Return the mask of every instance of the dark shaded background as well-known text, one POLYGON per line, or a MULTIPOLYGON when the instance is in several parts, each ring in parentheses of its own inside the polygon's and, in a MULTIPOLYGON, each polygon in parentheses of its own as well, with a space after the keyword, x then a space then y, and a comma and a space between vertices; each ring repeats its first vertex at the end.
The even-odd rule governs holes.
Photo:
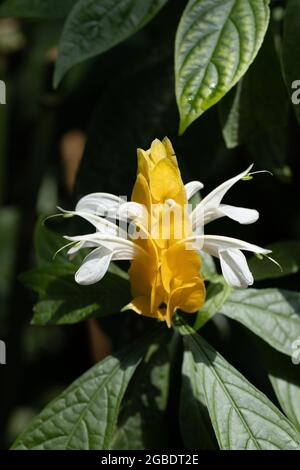
MULTIPOLYGON (((36 412, 61 390, 90 366, 96 358, 91 335, 86 324, 66 327, 33 327, 30 322, 35 296, 24 288, 17 276, 34 266, 33 234, 37 218, 55 213, 57 204, 69 209, 81 195, 95 191, 106 191, 129 196, 135 177, 137 147, 148 148, 154 137, 163 138, 166 134, 171 139, 177 153, 184 180, 199 179, 205 184, 205 194, 219 183, 243 170, 253 161, 256 169, 269 169, 275 176, 258 175, 250 182, 241 184, 231 190, 230 200, 238 205, 258 208, 261 214, 259 222, 253 226, 240 226, 225 220, 215 222, 209 229, 216 233, 239 237, 261 245, 279 240, 300 239, 300 200, 299 131, 292 109, 289 110, 288 125, 284 130, 284 146, 276 133, 257 124, 255 133, 250 135, 246 144, 233 150, 227 150, 222 137, 218 105, 209 111, 191 126, 182 137, 178 137, 178 114, 174 95, 173 48, 176 27, 185 1, 171 2, 146 29, 102 56, 74 68, 57 91, 51 87, 56 48, 62 25, 62 21, 18 21, 10 19, 0 21, 0 78, 7 84, 7 104, 0 106, 0 337, 7 344, 7 364, 0 367, 0 447, 7 448, 36 412), (86 138, 87 142, 74 190, 74 178, 86 138)), ((249 353, 253 338, 242 327, 225 319, 223 324, 205 326, 205 333, 213 343, 222 344, 224 354, 254 383, 272 395, 255 352, 249 353)), ((120 316, 106 321, 104 327, 114 344, 120 329, 120 316)), ((278 285, 292 289, 299 289, 299 275, 272 282, 272 286, 278 285)), ((173 425, 170 406, 170 440, 173 448, 182 444, 177 429, 173 425)), ((67 222, 53 221, 47 226, 56 231, 68 233, 67 222)), ((275 68, 269 72, 271 79, 279 70, 275 68)), ((174 408, 179 391, 174 388, 174 408)), ((258 103, 249 101, 249 109, 258 103)), ((273 99, 278 99, 274 88, 273 99)))

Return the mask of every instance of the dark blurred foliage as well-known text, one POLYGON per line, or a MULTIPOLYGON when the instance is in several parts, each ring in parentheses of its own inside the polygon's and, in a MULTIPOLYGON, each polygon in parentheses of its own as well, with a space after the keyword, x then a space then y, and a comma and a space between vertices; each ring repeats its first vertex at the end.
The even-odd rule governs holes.
MULTIPOLYGON (((259 174, 250 182, 240 184, 230 192, 230 198, 239 205, 257 208, 261 214, 261 220, 253 226, 242 227, 222 220, 214 223, 213 232, 243 238, 261 245, 279 240, 296 239, 300 237, 300 208, 299 125, 289 110, 286 150, 278 161, 278 148, 263 128, 253 144, 244 145, 232 150, 227 150, 222 137, 218 108, 214 107, 192 125, 182 137, 178 137, 178 113, 174 96, 173 47, 176 28, 185 1, 170 3, 154 21, 138 34, 101 56, 74 68, 57 91, 52 89, 52 76, 57 44, 62 25, 62 21, 28 21, 0 20, 0 62, 1 78, 7 83, 7 104, 0 107, 0 270, 0 338, 7 343, 7 366, 0 366, 0 433, 1 447, 6 448, 35 413, 61 390, 90 366, 92 362, 86 324, 64 327, 41 328, 29 325, 35 298, 18 280, 18 275, 34 266, 33 238, 34 226, 38 216, 45 216, 56 212, 56 204, 70 209, 78 197, 89 192, 106 191, 129 196, 136 172, 136 147, 147 148, 154 137, 163 138, 166 134, 172 141, 177 153, 184 180, 199 179, 205 184, 205 193, 227 178, 244 169, 254 160, 256 168, 273 171, 275 175, 259 174), (70 192, 66 174, 77 168, 78 156, 64 160, 62 141, 71 130, 71 145, 79 145, 82 133, 87 135, 87 141, 74 192, 70 192)), ((206 325, 204 332, 213 344, 222 344, 221 352, 255 384, 272 393, 254 353, 249 357, 248 346, 253 340, 243 327, 220 317, 216 323, 206 325)), ((105 320, 103 327, 116 345, 122 323, 120 316, 105 320)), ((299 289, 299 275, 273 282, 273 286, 299 289)), ((75 228, 53 218, 48 227, 63 233, 75 228)), ((173 426, 172 445, 180 447, 179 430, 173 426)), ((179 393, 175 388, 169 412, 176 408, 179 393)), ((262 287, 270 283, 260 282, 262 287)))

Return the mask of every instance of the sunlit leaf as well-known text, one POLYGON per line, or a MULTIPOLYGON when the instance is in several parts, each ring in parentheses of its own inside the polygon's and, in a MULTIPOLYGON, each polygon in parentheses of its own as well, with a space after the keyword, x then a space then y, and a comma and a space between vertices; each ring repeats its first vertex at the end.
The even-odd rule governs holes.
POLYGON ((176 84, 176 95, 181 118, 180 127, 180 133, 183 133, 188 126, 203 113, 217 102, 233 87, 246 71, 254 59, 262 43, 269 21, 269 0, 189 0, 179 25, 176 38, 175 64, 176 84))
POLYGON ((145 337, 141 338, 138 342, 124 350, 109 357, 92 368, 78 379, 40 413, 13 445, 13 449, 24 450, 92 450, 109 449, 114 431, 122 399, 129 382, 141 360, 149 344, 150 339, 154 340, 153 333, 145 337))
MULTIPOLYGON (((194 362, 197 373, 193 375, 198 383, 198 388, 203 387, 203 394, 220 448, 226 450, 291 450, 300 449, 300 435, 295 428, 264 394, 254 387, 211 346, 189 327, 181 327, 185 346, 185 354, 189 356, 189 360, 194 362)), ((201 444, 201 433, 198 438, 201 444)))
POLYGON ((235 320, 240 322, 276 349, 284 354, 291 355, 293 351, 292 345, 296 340, 300 338, 300 293, 286 290, 274 289, 245 289, 247 290, 234 291, 220 309, 222 313, 235 320))

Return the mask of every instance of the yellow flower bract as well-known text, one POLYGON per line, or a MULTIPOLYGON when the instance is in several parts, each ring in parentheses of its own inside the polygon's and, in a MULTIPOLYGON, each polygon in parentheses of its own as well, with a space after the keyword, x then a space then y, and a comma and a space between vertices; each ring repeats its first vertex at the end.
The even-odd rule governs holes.
POLYGON ((183 240, 192 234, 187 209, 187 200, 176 157, 171 143, 168 138, 164 138, 162 142, 157 139, 152 142, 151 148, 147 151, 138 148, 138 172, 136 182, 132 194, 132 201, 142 204, 146 208, 148 217, 148 226, 143 228, 147 233, 147 237, 139 238, 134 242, 140 245, 147 254, 137 256, 132 262, 129 270, 133 299, 127 307, 140 314, 160 319, 170 327, 172 322, 172 318, 176 310, 180 309, 188 313, 194 313, 203 305, 205 298, 205 286, 200 274, 200 257, 198 252, 187 248, 183 240), (176 210, 176 217, 168 207, 176 210), (165 233, 170 234, 166 238, 165 233), (154 231, 157 236, 153 236, 154 231))

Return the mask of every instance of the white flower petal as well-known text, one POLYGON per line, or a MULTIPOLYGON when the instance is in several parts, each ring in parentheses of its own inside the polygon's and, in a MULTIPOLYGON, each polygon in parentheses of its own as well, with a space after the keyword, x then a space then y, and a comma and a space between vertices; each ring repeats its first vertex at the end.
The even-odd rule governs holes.
POLYGON ((126 231, 114 223, 99 216, 87 213, 88 212, 79 211, 75 211, 74 214, 75 215, 79 216, 91 223, 96 229, 98 231, 101 233, 116 236, 121 236, 126 239, 127 235, 126 231))
POLYGON ((147 209, 141 204, 134 202, 128 202, 120 206, 117 212, 117 219, 122 220, 128 222, 133 221, 138 222, 144 225, 147 221, 147 209))
POLYGON ((257 210, 240 207, 233 206, 229 205, 221 204, 219 208, 219 212, 221 213, 221 216, 227 216, 233 220, 237 221, 241 224, 251 224, 257 221, 259 217, 259 213, 257 210))
POLYGON ((197 206, 191 214, 193 230, 197 230, 197 226, 203 221, 203 213, 204 215, 204 223, 206 224, 224 215, 219 210, 220 205, 223 198, 229 189, 236 183, 249 173, 253 165, 251 165, 244 171, 238 175, 226 181, 206 196, 197 206))
MULTIPOLYGON (((127 238, 127 232, 121 227, 115 223, 111 221, 90 212, 84 211, 69 211, 59 208, 63 213, 72 216, 78 216, 84 219, 93 225, 100 233, 127 238)), ((117 220, 117 217, 114 218, 117 220)))
POLYGON ((146 252, 140 247, 136 244, 129 240, 122 238, 99 233, 100 232, 94 232, 96 233, 86 235, 76 236, 65 236, 64 238, 71 241, 78 242, 84 242, 84 245, 82 247, 90 246, 97 247, 105 247, 114 253, 119 254, 117 255, 123 257, 117 259, 125 259, 129 260, 133 259, 136 255, 140 253, 144 256, 148 256, 146 252))
POLYGON ((248 286, 253 284, 254 280, 252 274, 249 269, 245 255, 241 251, 237 249, 221 250, 219 253, 220 262, 222 271, 224 278, 229 285, 234 288, 247 288, 248 286))
POLYGON ((91 213, 97 215, 103 216, 107 213, 113 213, 117 211, 120 206, 126 202, 124 199, 112 194, 108 193, 92 193, 85 196, 79 200, 76 206, 76 211, 82 211, 91 213))
POLYGON ((189 248, 207 252, 211 255, 219 258, 221 263, 222 272, 225 279, 231 287, 240 288, 244 288, 253 283, 253 277, 249 269, 246 258, 240 250, 243 250, 265 255, 271 252, 271 251, 249 243, 245 242, 241 240, 228 237, 208 235, 201 235, 187 238, 183 241, 187 244, 187 249, 189 248))
POLYGON ((235 238, 213 235, 199 235, 195 236, 192 236, 185 239, 184 242, 192 245, 190 246, 195 246, 195 249, 202 250, 206 251, 213 256, 219 257, 219 251, 224 250, 235 249, 249 251, 255 253, 262 254, 266 254, 271 253, 271 251, 258 246, 235 238))
POLYGON ((234 177, 226 181, 220 185, 216 188, 203 199, 200 204, 204 204, 205 206, 214 207, 218 206, 225 195, 232 186, 244 177, 249 173, 253 166, 253 164, 246 169, 246 170, 234 177))
POLYGON ((67 252, 67 255, 71 257, 72 259, 81 249, 86 248, 92 248, 96 246, 92 243, 80 241, 82 242, 75 243, 67 252))
POLYGON ((104 247, 99 247, 91 252, 84 260, 81 266, 78 270, 75 275, 75 281, 79 284, 84 285, 88 285, 96 283, 102 279, 106 273, 108 269, 110 263, 112 259, 113 252, 104 247))
POLYGON ((185 185, 185 189, 187 198, 187 200, 190 200, 196 193, 202 189, 203 189, 204 185, 201 182, 197 181, 191 181, 185 185))

